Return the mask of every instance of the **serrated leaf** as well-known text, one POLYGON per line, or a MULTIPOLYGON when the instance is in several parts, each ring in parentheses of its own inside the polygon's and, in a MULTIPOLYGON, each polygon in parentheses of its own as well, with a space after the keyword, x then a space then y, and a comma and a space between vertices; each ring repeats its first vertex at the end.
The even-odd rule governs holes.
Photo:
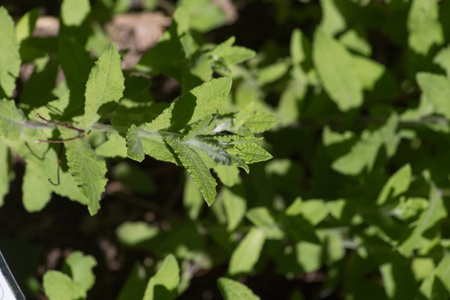
POLYGON ((78 187, 74 179, 70 173, 62 169, 60 171, 60 183, 57 187, 52 185, 48 182, 48 178, 52 178, 56 183, 57 159, 59 146, 55 145, 51 150, 48 143, 34 143, 37 138, 46 139, 50 138, 51 132, 40 129, 32 129, 28 128, 22 135, 20 141, 8 142, 8 145, 18 153, 26 162, 26 176, 23 183, 23 195, 24 207, 34 211, 42 207, 49 198, 37 196, 34 194, 40 192, 36 189, 42 190, 43 195, 48 195, 47 189, 51 189, 54 192, 60 195, 81 203, 85 205, 87 203, 87 199, 78 187), (31 181, 27 182, 29 177, 31 181))
POLYGON ((60 272, 51 270, 45 273, 43 277, 43 284, 45 292, 49 300, 72 300, 86 297, 86 292, 80 283, 74 281, 68 276, 60 272))
POLYGON ((279 121, 277 118, 270 114, 263 112, 255 111, 255 112, 245 120, 244 124, 251 132, 256 133, 261 133, 266 131, 270 129, 278 123, 279 121))
POLYGON ((221 294, 224 300, 260 300, 260 297, 256 296, 249 288, 242 284, 236 281, 226 278, 218 278, 218 286, 221 294))
POLYGON ((172 130, 178 130, 203 119, 207 116, 216 113, 221 106, 225 98, 231 89, 232 79, 224 76, 223 78, 214 79, 199 86, 193 89, 176 101, 172 103, 170 107, 165 110, 154 120, 150 123, 144 126, 145 130, 153 131, 170 128, 172 130))
POLYGON ((161 266, 158 271, 149 281, 144 295, 143 300, 174 299, 177 295, 176 289, 180 281, 180 272, 178 264, 175 257, 171 253, 164 260, 161 266))
MULTIPOLYGON (((99 202, 101 198, 101 195, 105 188, 107 181, 105 177, 106 171, 106 166, 105 161, 99 158, 92 149, 85 139, 78 139, 65 143, 66 154, 69 171, 72 175, 83 193, 87 198, 88 202, 87 203, 90 214, 94 216, 100 207, 99 202)), ((60 127, 61 136, 65 139, 69 139, 74 137, 74 131, 60 127)))
POLYGON ((228 273, 233 276, 234 275, 246 274, 252 271, 255 265, 258 261, 265 241, 265 236, 263 230, 256 228, 252 228, 247 234, 234 251, 231 256, 231 259, 229 265, 228 273))
POLYGON ((72 26, 76 27, 81 25, 87 17, 91 10, 89 0, 64 0, 61 6, 61 17, 62 23, 66 26, 72 26))
POLYGON ((25 120, 22 114, 16 107, 14 101, 9 101, 3 98, 0 102, 0 136, 5 137, 12 140, 17 140, 19 137, 23 129, 23 124, 25 120))
POLYGON ((14 27, 14 22, 4 7, 0 7, 0 54, 0 97, 6 97, 10 98, 16 86, 15 83, 16 79, 19 75, 21 61, 19 53, 19 45, 14 27))
POLYGON ((434 111, 447 117, 450 118, 450 79, 444 76, 428 73, 418 73, 417 77, 417 81, 423 93, 422 96, 426 98, 434 107, 434 111))
POLYGON ((409 13, 407 26, 409 31, 408 43, 411 49, 413 49, 416 53, 426 55, 433 45, 441 45, 444 41, 443 29, 439 19, 439 4, 437 0, 413 0, 409 13))
POLYGON ((126 137, 127 141, 127 151, 128 157, 133 159, 139 162, 143 161, 145 157, 142 141, 138 132, 138 128, 134 125, 132 125, 128 130, 126 137))
POLYGON ((89 75, 89 78, 86 84, 86 90, 85 95, 86 99, 85 104, 85 114, 82 123, 81 123, 83 127, 89 127, 101 117, 98 114, 99 109, 105 104, 109 102, 117 102, 122 98, 125 87, 124 84, 124 77, 122 71, 120 56, 113 44, 110 45, 101 55, 92 69, 89 75))
POLYGON ((228 150, 229 153, 238 155, 246 164, 250 164, 265 161, 271 159, 272 155, 256 143, 236 143, 233 148, 228 150))
POLYGON ((313 59, 317 72, 328 95, 337 105, 340 110, 344 112, 362 105, 363 101, 363 95, 362 86, 357 73, 353 66, 352 56, 343 46, 322 30, 318 29, 314 35, 313 46, 313 59))
POLYGON ((97 263, 93 256, 89 255, 85 255, 79 251, 75 251, 70 254, 66 259, 66 264, 70 267, 72 279, 76 282, 80 283, 83 288, 87 291, 94 285, 95 281, 95 276, 92 270, 97 264, 97 263))
POLYGON ((185 144, 178 140, 173 138, 166 138, 165 140, 174 151, 177 155, 182 164, 190 174, 193 180, 201 192, 209 207, 212 205, 215 199, 216 195, 216 187, 217 183, 210 173, 209 168, 205 164, 197 152, 192 149, 185 144))

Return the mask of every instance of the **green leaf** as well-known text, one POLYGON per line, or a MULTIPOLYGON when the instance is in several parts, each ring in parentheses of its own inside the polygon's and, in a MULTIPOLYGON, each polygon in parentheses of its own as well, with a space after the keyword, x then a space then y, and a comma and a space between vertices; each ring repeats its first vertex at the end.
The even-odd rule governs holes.
POLYGON ((65 36, 61 36, 59 40, 58 56, 66 79, 67 85, 70 91, 70 99, 69 104, 65 110, 64 115, 72 117, 73 115, 77 116, 83 114, 83 109, 85 101, 86 82, 87 82, 90 72, 93 67, 94 63, 91 59, 89 53, 79 44, 71 40, 65 36))
POLYGON ((265 207, 254 207, 247 212, 246 216, 252 223, 263 231, 266 238, 269 239, 273 239, 280 240, 285 236, 283 232, 278 225, 268 209, 265 207))
POLYGON ((32 37, 33 32, 38 18, 40 13, 40 9, 36 8, 27 12, 27 13, 23 15, 16 25, 16 29, 15 29, 17 37, 17 40, 19 44, 23 41, 31 37, 32 37))
POLYGON ((413 230, 406 240, 405 239, 397 249, 406 256, 410 256, 413 250, 420 248, 426 244, 426 240, 429 239, 428 234, 426 239, 424 235, 427 230, 434 228, 448 216, 447 211, 442 198, 439 191, 433 186, 430 191, 429 201, 430 203, 429 208, 423 212, 421 214, 417 221, 413 230))
POLYGON ((413 0, 409 13, 407 25, 409 32, 408 43, 411 49, 413 49, 416 53, 426 55, 433 45, 441 45, 444 41, 443 29, 439 19, 439 4, 437 0, 413 0))
POLYGON ((395 173, 390 177, 388 181, 383 188, 377 200, 377 204, 380 205, 384 204, 388 199, 388 197, 394 198, 398 196, 407 191, 410 185, 412 177, 412 173, 411 166, 408 164, 401 168, 395 173))
POLYGON ((23 204, 25 209, 29 212, 36 212, 42 210, 51 199, 52 191, 53 193, 52 185, 38 176, 39 172, 36 170, 37 164, 30 163, 26 165, 25 173, 23 179, 22 192, 23 190, 23 204))
POLYGON ((96 154, 101 156, 108 157, 123 157, 123 158, 127 157, 127 151, 126 142, 125 138, 124 138, 118 134, 111 134, 113 135, 108 135, 108 140, 95 149, 96 154))
POLYGON ((120 242, 125 245, 130 246, 135 246, 141 243, 151 239, 156 236, 160 232, 157 228, 145 222, 140 221, 134 222, 125 222, 120 225, 117 229, 116 233, 120 242))
POLYGON ((321 0, 320 2, 323 12, 321 21, 320 26, 325 33, 331 36, 336 34, 344 30, 347 26, 346 21, 344 17, 341 13, 336 4, 337 0, 321 0))
POLYGON ((256 53, 252 50, 244 47, 232 46, 235 40, 235 37, 230 37, 228 40, 216 46, 211 52, 214 61, 218 61, 218 60, 222 59, 225 65, 229 66, 234 64, 238 64, 254 57, 256 53))
POLYGON ((235 230, 244 217, 247 208, 247 204, 245 198, 237 191, 224 187, 222 190, 223 203, 227 217, 227 231, 231 231, 235 230))
POLYGON ((133 159, 139 162, 143 161, 145 157, 142 141, 138 132, 138 128, 134 125, 132 125, 129 129, 126 136, 127 142, 127 151, 128 157, 133 159))
POLYGON ((254 270, 254 265, 258 262, 265 240, 265 236, 263 230, 256 228, 252 228, 247 234, 234 251, 231 256, 231 259, 229 265, 228 273, 233 276, 236 275, 245 274, 249 273, 254 270))
MULTIPOLYGON (((82 192, 87 198, 88 202, 87 203, 90 214, 95 215, 100 207, 99 202, 101 198, 101 195, 105 188, 107 181, 105 177, 106 171, 106 166, 105 161, 100 159, 95 153, 85 139, 77 139, 76 140, 65 143, 66 154, 69 171, 74 178, 82 192)), ((61 136, 65 139, 74 138, 74 131, 60 127, 61 136)))
POLYGON ((360 31, 362 30, 350 29, 349 30, 345 32, 341 37, 340 35, 339 41, 349 49, 354 51, 362 55, 366 56, 370 56, 372 52, 372 50, 371 45, 365 40, 363 32, 360 31))
POLYGON ((133 268, 130 273, 117 298, 117 300, 143 299, 143 298, 147 282, 146 271, 143 265, 138 262, 134 264, 133 268))
POLYGON ((215 3, 208 0, 182 0, 176 4, 178 5, 176 6, 184 8, 189 16, 189 27, 193 29, 197 30, 201 32, 206 32, 225 24, 227 20, 227 16, 225 12, 218 7, 215 3))
POLYGON ((278 80, 283 76, 285 75, 289 68, 290 64, 291 63, 287 60, 283 60, 283 61, 278 62, 265 67, 259 70, 257 74, 257 81, 260 86, 263 86, 278 80))
POLYGON ((165 140, 174 151, 177 155, 182 164, 190 174, 193 180, 201 192, 209 207, 212 205, 215 199, 216 195, 216 187, 217 183, 210 173, 209 168, 205 164, 197 152, 183 143, 177 139, 171 138, 170 137, 165 139, 165 140))
POLYGON ((222 165, 218 165, 214 167, 214 171, 215 171, 218 177, 223 184, 229 187, 231 187, 239 183, 240 181, 239 171, 238 167, 234 166, 222 165))
POLYGON ((89 0, 64 0, 61 6, 61 17, 62 23, 66 26, 72 26, 76 27, 81 25, 87 17, 91 10, 89 0))
POLYGON ((125 87, 124 84, 124 77, 122 71, 120 56, 113 44, 112 43, 101 55, 92 69, 89 75, 89 78, 86 84, 86 89, 85 114, 82 123, 82 127, 89 127, 100 118, 99 111, 103 105, 109 102, 117 102, 122 98, 125 87))
POLYGON ((245 109, 236 115, 236 120, 245 120, 244 124, 251 132, 256 133, 261 133, 267 131, 279 122, 277 118, 272 115, 268 113, 256 111, 252 111, 250 114, 246 112, 242 113, 245 109))
POLYGON ((298 263, 302 268, 302 270, 306 273, 312 272, 317 270, 321 267, 322 263, 322 246, 313 243, 302 241, 297 243, 295 248, 296 250, 296 258, 298 263))
POLYGON ((22 114, 16 107, 14 101, 9 101, 3 98, 0 102, 0 137, 5 137, 11 140, 17 140, 21 134, 23 129, 23 124, 25 120, 22 114))
POLYGON ((97 264, 97 263, 93 256, 88 255, 84 255, 81 251, 75 251, 68 256, 65 261, 69 267, 71 271, 72 279, 76 282, 80 283, 80 284, 86 291, 93 287, 95 280, 95 276, 92 270, 97 264))
POLYGON ((242 284, 236 281, 226 278, 218 278, 218 286, 221 294, 224 300, 260 300, 260 298, 253 293, 249 288, 242 284))
POLYGON ((9 169, 9 161, 8 148, 5 142, 0 139, 0 163, 3 167, 0 168, 0 208, 3 204, 4 202, 4 197, 8 194, 9 190, 9 173, 8 175, 9 169))
POLYGON ((145 130, 153 131, 170 128, 172 130, 178 130, 203 119, 207 116, 216 113, 221 106, 225 98, 231 89, 232 79, 224 76, 223 78, 214 79, 199 86, 191 90, 176 101, 172 103, 170 107, 163 111, 163 113, 150 123, 144 126, 145 130))
POLYGON ((429 73, 418 73, 417 77, 417 81, 422 92, 422 97, 425 97, 433 106, 435 112, 443 115, 450 119, 450 102, 447 100, 450 99, 450 79, 441 75, 437 75, 429 73))
POLYGON ((314 35, 313 46, 313 60, 319 76, 328 95, 337 105, 340 110, 344 112, 362 105, 363 99, 362 85, 358 77, 358 74, 354 68, 354 63, 351 55, 343 46, 322 30, 318 29, 314 35))
POLYGON ((156 274, 149 280, 145 293, 143 300, 164 299, 168 300, 173 299, 178 295, 176 289, 180 281, 180 272, 178 264, 175 257, 170 253, 164 260, 161 266, 156 274))
POLYGON ((0 48, 0 98, 5 97, 11 98, 16 86, 15 83, 16 79, 19 75, 21 61, 19 53, 19 44, 17 39, 13 21, 4 7, 0 7, 0 35, 1 39, 0 48))
POLYGON ((307 51, 310 51, 310 46, 307 41, 306 37, 300 29, 294 29, 294 30, 291 35, 290 48, 290 53, 292 61, 293 66, 298 66, 306 60, 308 55, 307 51))
POLYGON ((396 133, 398 124, 398 118, 396 115, 392 115, 388 120, 384 126, 373 132, 364 131, 360 140, 351 148, 350 152, 334 161, 332 165, 333 169, 343 174, 350 175, 356 175, 361 173, 365 168, 370 172, 373 167, 380 148, 384 145, 386 149, 387 156, 390 157, 394 155, 399 142, 400 138, 396 133))
POLYGON ((58 271, 49 270, 45 273, 43 279, 43 284, 45 292, 49 300, 73 300, 86 297, 86 291, 81 284, 73 280, 68 276, 58 271))
POLYGON ((186 176, 185 181, 183 197, 183 203, 188 215, 191 220, 197 220, 200 213, 201 209, 204 204, 203 198, 201 192, 195 184, 191 177, 192 176, 186 176))
POLYGON ((449 75, 450 77, 450 46, 447 46, 447 47, 440 50, 434 58, 433 61, 435 63, 442 67, 446 72, 448 77, 449 75))

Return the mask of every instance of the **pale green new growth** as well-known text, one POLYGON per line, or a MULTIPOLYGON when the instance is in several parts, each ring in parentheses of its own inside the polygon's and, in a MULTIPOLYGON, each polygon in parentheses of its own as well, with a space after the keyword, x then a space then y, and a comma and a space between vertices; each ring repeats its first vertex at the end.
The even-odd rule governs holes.
POLYGON ((229 271, 228 271, 230 275, 237 275, 251 272, 258 261, 265 241, 265 236, 263 230, 256 228, 252 228, 247 234, 232 254, 229 266, 229 271))
MULTIPOLYGON (((13 21, 4 7, 0 7, 0 83, 0 97, 4 96, 11 97, 16 86, 15 81, 19 74, 21 61, 19 53, 19 44, 17 39, 13 21)), ((0 115, 2 110, 0 108, 0 115)))
POLYGON ((173 299, 177 296, 176 289, 180 281, 180 272, 178 264, 175 257, 171 254, 166 257, 157 273, 150 279, 148 284, 144 295, 143 300, 157 300, 162 299, 169 300, 173 299))
POLYGON ((70 267, 71 271, 72 279, 77 282, 81 284, 81 285, 85 290, 89 290, 94 285, 95 281, 95 276, 92 270, 97 264, 97 263, 93 256, 89 255, 85 255, 79 251, 75 251, 70 254, 66 259, 66 264, 70 267))
POLYGON ((418 73, 417 78, 418 83, 422 92, 422 97, 426 97, 426 98, 433 106, 435 112, 443 115, 450 119, 450 79, 444 76, 428 73, 418 73))
POLYGON ((39 16, 40 10, 39 8, 31 10, 24 15, 22 17, 16 25, 16 33, 18 42, 20 43, 24 40, 31 37, 35 27, 36 22, 39 16))
POLYGON ((96 259, 89 255, 85 255, 81 252, 75 251, 66 258, 66 263, 70 269, 70 271, 72 278, 61 272, 51 270, 46 272, 43 278, 43 284, 46 295, 50 300, 74 300, 82 298, 85 299, 87 290, 91 288, 95 282, 95 276, 91 269, 97 265, 96 259))
POLYGON ((218 278, 218 286, 222 296, 223 296, 224 300, 260 300, 260 298, 253 293, 249 288, 242 284, 236 281, 226 278, 218 278))
POLYGON ((321 29, 319 29, 315 32, 313 47, 313 60, 319 76, 328 95, 337 105, 340 110, 345 112, 353 108, 359 107, 363 102, 363 95, 362 86, 355 69, 351 54, 339 43, 321 29))
POLYGON ((387 201, 389 196, 392 197, 396 197, 407 191, 409 187, 411 182, 412 172, 411 165, 407 164, 391 176, 383 188, 377 200, 377 204, 379 205, 383 204, 387 201))
POLYGON ((204 118, 217 112, 222 105, 223 101, 230 91, 232 82, 231 78, 224 77, 222 78, 214 79, 199 86, 191 90, 176 101, 172 103, 170 107, 163 111, 163 113, 150 123, 144 126, 145 130, 154 131, 170 128, 172 130, 179 130, 186 126, 194 123, 204 118))
MULTIPOLYGON (((78 139, 76 140, 65 143, 66 154, 69 170, 83 193, 87 198, 88 203, 87 203, 90 214, 94 216, 100 207, 99 202, 100 201, 102 192, 104 191, 107 180, 105 177, 106 171, 106 166, 105 161, 100 159, 95 153, 85 139, 78 139)), ((63 137, 65 139, 73 138, 75 134, 72 130, 61 128, 60 130, 63 137)))
POLYGON ((9 101, 3 98, 0 102, 0 136, 6 137, 7 139, 14 140, 18 139, 23 129, 23 124, 25 120, 21 112, 17 110, 13 100, 9 101))
POLYGON ((152 238, 158 235, 159 231, 156 227, 151 225, 147 222, 139 221, 134 222, 124 222, 117 228, 116 233, 118 238, 122 244, 129 246, 135 246, 152 238))
POLYGON ((205 164, 197 152, 185 144, 178 140, 173 138, 166 138, 165 141, 167 142, 177 155, 182 164, 186 169, 189 173, 201 192, 208 205, 211 206, 215 200, 216 194, 216 187, 217 183, 210 173, 209 168, 205 164))
POLYGON ((79 282, 74 281, 68 276, 58 271, 51 270, 46 272, 43 278, 43 284, 46 296, 51 300, 72 300, 86 297, 86 291, 79 282))
POLYGON ((127 151, 128 157, 135 160, 139 162, 143 161, 145 157, 144 150, 141 138, 138 132, 138 128, 134 125, 132 125, 129 129, 126 136, 127 142, 127 151))
POLYGON ((413 49, 416 53, 426 55, 433 45, 439 45, 444 42, 444 38, 442 26, 439 20, 439 5, 438 0, 413 0, 409 13, 407 27, 408 25, 409 35, 408 42, 411 49, 413 49))
POLYGON ((25 209, 29 212, 36 212, 42 210, 51 199, 51 197, 53 190, 53 186, 38 176, 39 173, 42 173, 38 170, 36 170, 36 164, 31 163, 27 163, 23 180, 22 188, 23 194, 23 205, 25 209))
POLYGON ((101 55, 92 69, 89 75, 89 78, 86 84, 85 101, 85 113, 83 121, 81 122, 82 126, 86 128, 89 127, 100 118, 98 111, 103 105, 109 102, 117 102, 122 98, 124 89, 124 77, 122 71, 120 55, 112 43, 101 55))
POLYGON ((89 0, 64 0, 61 6, 61 17, 62 23, 66 26, 80 26, 87 17, 91 10, 89 0))

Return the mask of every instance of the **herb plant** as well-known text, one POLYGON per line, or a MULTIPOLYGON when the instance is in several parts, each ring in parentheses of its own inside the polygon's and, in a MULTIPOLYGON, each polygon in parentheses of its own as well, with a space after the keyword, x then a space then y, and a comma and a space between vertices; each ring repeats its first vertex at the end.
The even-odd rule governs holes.
MULTIPOLYGON (((99 245, 79 243, 80 247, 52 241, 44 250, 59 249, 58 264, 48 264, 40 271, 19 272, 18 280, 29 298, 44 294, 50 299, 208 299, 220 297, 228 299, 450 299, 448 216, 449 175, 447 170, 450 108, 450 1, 398 0, 244 1, 241 10, 264 13, 258 29, 267 33, 251 37, 252 19, 230 17, 239 5, 224 1, 161 1, 63 0, 60 6, 58 35, 41 37, 32 34, 42 11, 34 9, 13 20, 7 6, 0 8, 0 205, 1 226, 6 234, 0 241, 0 248, 7 254, 18 250, 21 238, 29 239, 27 257, 43 257, 34 240, 20 230, 12 231, 7 213, 20 211, 19 198, 27 214, 46 217, 53 204, 64 214, 60 201, 71 207, 86 206, 88 210, 77 214, 76 231, 90 232, 99 245), (131 10, 151 11, 165 9, 172 22, 156 44, 142 52, 134 65, 123 68, 133 51, 116 47, 107 31, 113 19, 131 10), (106 279, 111 273, 121 271, 119 279, 106 279), (137 206, 130 210, 125 201, 137 206), (33 71, 25 77, 27 66, 33 71)), ((38 270, 36 260, 28 264, 38 270)))

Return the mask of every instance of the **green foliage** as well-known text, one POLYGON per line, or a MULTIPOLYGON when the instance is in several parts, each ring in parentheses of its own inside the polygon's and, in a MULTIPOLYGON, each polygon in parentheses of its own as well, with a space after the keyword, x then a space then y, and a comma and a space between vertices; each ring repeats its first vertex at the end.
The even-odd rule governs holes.
MULTIPOLYGON (((120 286, 114 287, 117 299, 161 299, 216 297, 231 299, 294 299, 322 299, 446 299, 450 298, 448 197, 450 191, 448 150, 450 143, 450 2, 433 0, 391 1, 344 0, 228 1, 197 0, 193 1, 63 0, 60 7, 60 30, 56 37, 40 37, 32 34, 42 10, 32 10, 18 18, 0 6, 0 204, 4 210, 18 209, 15 200, 21 198, 24 209, 51 221, 54 210, 63 210, 64 197, 87 207, 91 216, 81 217, 81 233, 101 242, 97 245, 80 244, 96 253, 105 253, 97 278, 92 271, 97 260, 78 251, 67 256, 63 272, 48 270, 43 277, 43 291, 50 300, 99 298, 108 291, 97 291, 95 281, 106 280, 105 272, 120 270, 120 286), (157 9, 172 19, 157 43, 137 56, 135 49, 113 44, 109 36, 111 23, 119 14, 157 9), (248 18, 249 9, 253 15, 261 12, 264 22, 248 18), (131 56, 137 64, 124 69, 131 56), (282 285, 275 292, 271 287, 273 283, 282 285)), ((18 233, 29 240, 31 229, 19 227, 18 233)), ((39 298, 38 285, 30 294, 39 298)), ((131 35, 139 36, 139 27, 134 27, 131 35)), ((34 230, 47 227, 43 221, 34 230)))
POLYGON ((51 300, 73 300, 86 297, 86 293, 93 285, 95 281, 95 277, 91 269, 97 265, 96 261, 92 256, 86 255, 77 251, 70 254, 65 261, 69 271, 70 276, 59 271, 54 271, 52 270, 45 273, 43 280, 43 284, 47 297, 51 300))

